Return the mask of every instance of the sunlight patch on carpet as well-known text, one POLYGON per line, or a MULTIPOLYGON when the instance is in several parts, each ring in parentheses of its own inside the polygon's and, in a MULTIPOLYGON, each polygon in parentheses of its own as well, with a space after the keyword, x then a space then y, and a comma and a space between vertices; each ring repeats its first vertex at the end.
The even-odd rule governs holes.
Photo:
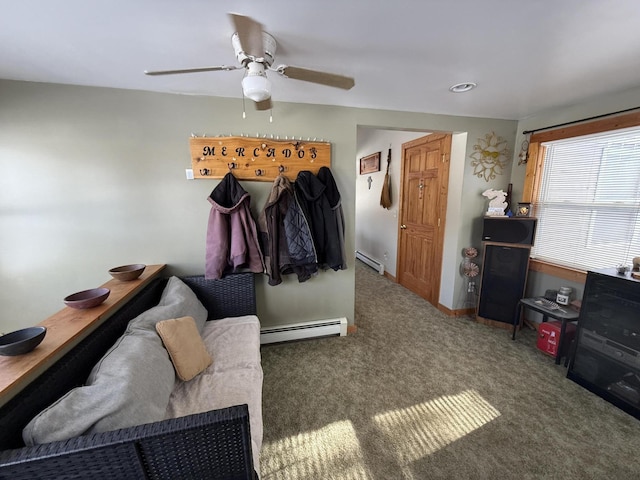
POLYGON ((323 479, 368 480, 373 478, 366 468, 359 442, 351 421, 339 421, 314 431, 302 433, 297 435, 264 444, 261 453, 261 480, 273 480, 298 478, 319 480, 323 479))
POLYGON ((391 411, 374 416, 374 421, 380 431, 389 438, 389 444, 394 445, 396 457, 402 468, 443 448, 488 423, 498 417, 500 413, 486 401, 474 390, 468 390, 459 394, 443 396, 433 400, 405 408, 391 411))

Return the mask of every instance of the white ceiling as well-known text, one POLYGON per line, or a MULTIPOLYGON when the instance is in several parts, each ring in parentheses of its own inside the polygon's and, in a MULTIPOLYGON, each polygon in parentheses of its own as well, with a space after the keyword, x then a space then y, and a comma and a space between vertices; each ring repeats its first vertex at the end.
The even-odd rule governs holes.
POLYGON ((281 101, 511 119, 519 119, 559 106, 572 105, 591 98, 640 86, 640 1, 636 0, 296 0, 19 0, 0 0, 0 78, 8 79, 240 98, 242 70, 155 77, 144 76, 145 70, 236 64, 230 38, 233 31, 227 12, 243 14, 260 21, 279 43, 274 66, 282 63, 354 76, 356 85, 349 92, 272 75, 274 108, 281 101), (479 86, 467 94, 453 94, 447 90, 453 83, 475 81, 479 86))

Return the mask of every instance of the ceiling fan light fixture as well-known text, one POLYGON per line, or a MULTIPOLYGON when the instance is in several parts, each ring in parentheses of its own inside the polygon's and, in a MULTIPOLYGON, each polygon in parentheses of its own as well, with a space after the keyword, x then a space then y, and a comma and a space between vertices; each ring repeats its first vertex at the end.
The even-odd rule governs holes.
POLYGON ((477 87, 477 84, 473 82, 464 82, 456 84, 455 84, 450 87, 449 86, 449 91, 453 92, 454 93, 462 93, 467 92, 477 87))
POLYGON ((242 80, 242 84, 244 95, 255 102, 261 102, 267 100, 271 97, 271 83, 266 76, 247 76, 242 80))
POLYGON ((265 74, 264 67, 261 63, 253 62, 248 65, 248 70, 247 75, 243 78, 242 83, 243 92, 246 97, 256 102, 261 102, 267 100, 271 97, 271 83, 265 74))

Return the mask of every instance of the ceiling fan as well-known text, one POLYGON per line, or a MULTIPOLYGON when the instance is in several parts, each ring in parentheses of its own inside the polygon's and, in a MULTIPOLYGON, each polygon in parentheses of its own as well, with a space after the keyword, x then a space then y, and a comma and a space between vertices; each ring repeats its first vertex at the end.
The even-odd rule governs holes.
POLYGON ((228 70, 245 69, 245 75, 242 80, 243 95, 254 101, 257 110, 267 110, 271 108, 271 83, 267 76, 267 71, 273 71, 285 77, 348 90, 355 86, 354 78, 287 65, 272 66, 274 61, 277 44, 275 38, 264 31, 260 23, 248 17, 235 14, 229 14, 236 30, 231 39, 235 54, 240 66, 226 65, 181 69, 157 71, 145 71, 145 75, 164 75, 228 70))

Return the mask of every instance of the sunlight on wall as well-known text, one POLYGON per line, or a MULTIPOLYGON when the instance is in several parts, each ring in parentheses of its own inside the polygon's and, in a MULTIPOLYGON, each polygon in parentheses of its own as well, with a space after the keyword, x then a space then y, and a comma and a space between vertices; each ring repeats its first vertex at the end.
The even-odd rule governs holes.
POLYGON ((409 407, 391 411, 374 416, 374 421, 381 432, 388 436, 389 444, 394 446, 399 465, 405 471, 409 464, 433 453, 470 433, 498 417, 500 413, 487 402, 474 390, 468 390, 456 395, 443 396, 433 400, 409 407))
POLYGON ((261 453, 261 479, 266 480, 273 480, 299 478, 319 480, 326 479, 357 480, 368 480, 373 478, 366 469, 360 445, 351 421, 340 421, 328 425, 318 430, 302 433, 295 436, 264 444, 261 453))

